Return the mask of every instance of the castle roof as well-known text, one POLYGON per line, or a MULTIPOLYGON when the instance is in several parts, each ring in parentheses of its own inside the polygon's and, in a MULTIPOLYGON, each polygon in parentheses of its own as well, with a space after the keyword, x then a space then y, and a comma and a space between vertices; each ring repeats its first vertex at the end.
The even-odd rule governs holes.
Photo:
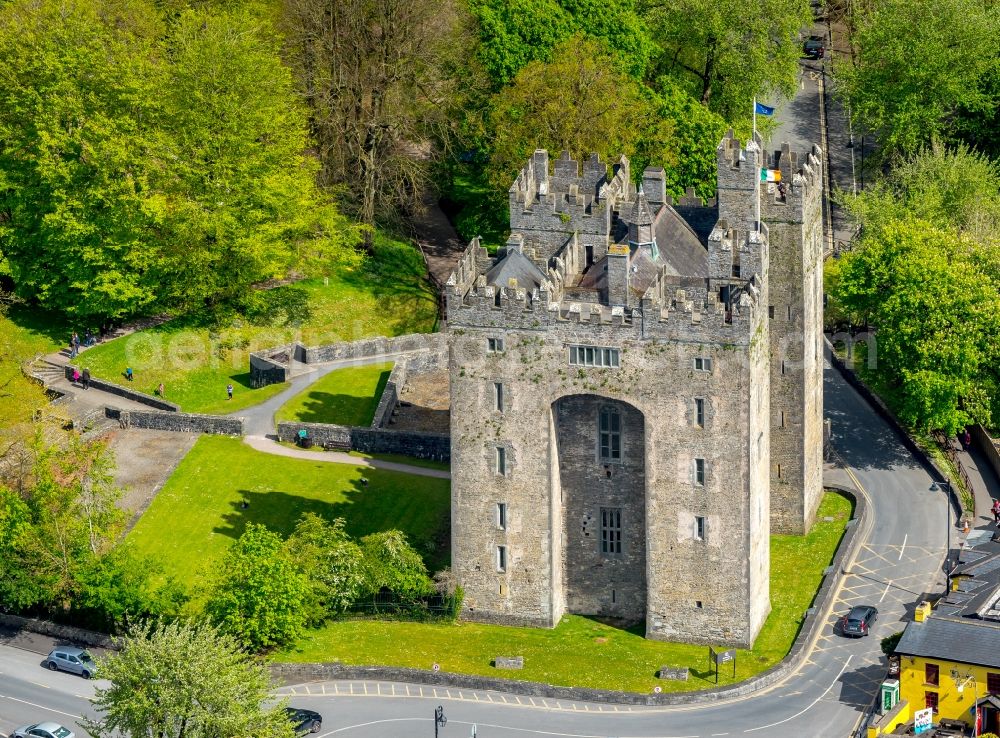
POLYGON ((640 226, 653 224, 653 213, 640 185, 639 190, 633 205, 629 219, 629 223, 640 226))
POLYGON ((506 255, 497 261, 486 273, 487 284, 509 287, 512 279, 516 281, 518 287, 529 291, 540 287, 546 277, 538 268, 520 249, 508 249, 506 255))
POLYGON ((691 226, 670 206, 665 204, 658 210, 654 224, 654 232, 661 259, 676 276, 703 278, 709 273, 707 249, 691 226))

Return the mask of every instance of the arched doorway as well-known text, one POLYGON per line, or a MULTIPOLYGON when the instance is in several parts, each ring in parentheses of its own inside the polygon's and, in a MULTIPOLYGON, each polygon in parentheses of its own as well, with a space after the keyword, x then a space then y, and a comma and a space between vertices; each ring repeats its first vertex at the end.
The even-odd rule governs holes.
POLYGON ((591 395, 571 395, 557 400, 552 407, 554 426, 554 469, 562 520, 561 576, 566 612, 634 621, 644 620, 646 607, 645 428, 643 413, 627 403, 591 395))

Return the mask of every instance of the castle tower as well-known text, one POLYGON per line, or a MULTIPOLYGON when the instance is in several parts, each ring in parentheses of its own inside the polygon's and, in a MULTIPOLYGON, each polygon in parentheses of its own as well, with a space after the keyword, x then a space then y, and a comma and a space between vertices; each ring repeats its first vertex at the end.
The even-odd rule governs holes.
POLYGON ((809 530, 822 496, 823 397, 823 342, 822 155, 818 146, 800 156, 785 143, 769 160, 769 168, 779 170, 781 186, 768 182, 761 193, 762 218, 770 233, 770 300, 768 309, 771 345, 771 526, 774 533, 803 534, 809 530))

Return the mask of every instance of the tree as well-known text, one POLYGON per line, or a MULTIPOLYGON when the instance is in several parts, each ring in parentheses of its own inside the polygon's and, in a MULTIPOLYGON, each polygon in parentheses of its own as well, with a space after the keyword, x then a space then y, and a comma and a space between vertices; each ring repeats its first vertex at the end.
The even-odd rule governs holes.
POLYGON ((329 523, 313 513, 308 513, 299 520, 295 530, 286 542, 286 549, 291 559, 306 576, 310 584, 303 608, 308 626, 318 625, 328 618, 345 612, 357 599, 361 592, 364 581, 361 549, 344 531, 344 520, 339 518, 329 523))
POLYGON ((368 535, 361 539, 366 590, 373 595, 385 590, 389 591, 405 599, 414 600, 430 594, 434 591, 434 585, 420 556, 410 545, 402 531, 391 530, 368 535))
POLYGON ((713 0, 653 0, 646 13, 646 18, 663 49, 658 66, 658 72, 671 76, 704 105, 733 124, 748 120, 752 113, 751 103, 754 96, 767 99, 780 92, 790 95, 794 92, 799 72, 800 32, 813 24, 809 0, 736 0, 722 4, 713 0))
POLYGON ((613 160, 623 153, 631 157, 637 151, 643 136, 650 144, 644 154, 660 163, 672 163, 672 126, 669 120, 657 118, 642 87, 617 66, 614 60, 599 42, 575 35, 554 49, 550 63, 532 62, 520 71, 511 86, 500 92, 492 112, 493 148, 489 169, 489 182, 499 192, 505 192, 533 150, 543 148, 556 152, 567 149, 576 160, 581 160, 592 152, 598 152, 605 161, 613 160))
POLYGON ((469 18, 463 6, 455 0, 342 0, 332 3, 322 0, 282 0, 282 15, 289 56, 310 111, 312 128, 323 167, 323 183, 340 186, 352 202, 361 221, 368 225, 420 206, 432 163, 447 152, 466 90, 477 85, 475 71, 470 69, 469 18))
MULTIPOLYGON (((995 81, 1000 71, 1000 53, 995 42, 1000 32, 1000 16, 992 4, 974 0, 883 0, 857 18, 854 60, 837 63, 834 68, 839 90, 849 103, 853 121, 876 133, 881 151, 888 157, 908 154, 934 139, 953 140, 960 131, 955 118, 995 112, 1000 91, 995 81)), ((983 143, 994 137, 986 134, 983 143)))
POLYGON ((258 651, 293 641, 301 632, 305 619, 303 604, 309 595, 309 582, 290 559, 279 536, 261 525, 250 524, 230 549, 222 564, 219 578, 206 609, 212 619, 226 632, 230 633, 248 648, 258 651))
POLYGON ((274 703, 270 694, 270 681, 265 667, 241 651, 233 638, 220 633, 210 625, 177 622, 167 625, 135 625, 121 642, 121 650, 100 662, 98 676, 111 682, 111 686, 98 688, 92 702, 98 717, 82 719, 85 729, 96 738, 150 738, 293 738, 292 725, 285 715, 283 702, 274 703))

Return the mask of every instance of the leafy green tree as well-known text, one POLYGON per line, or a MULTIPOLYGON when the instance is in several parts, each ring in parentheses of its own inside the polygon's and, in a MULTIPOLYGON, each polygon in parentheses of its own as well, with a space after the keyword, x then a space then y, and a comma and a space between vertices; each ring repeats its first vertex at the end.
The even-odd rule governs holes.
POLYGON ((258 651, 292 641, 301 633, 305 620, 303 605, 309 594, 309 582, 290 559, 279 536, 261 525, 250 524, 230 549, 222 564, 219 578, 206 609, 210 616, 224 631, 232 634, 248 648, 258 651))
POLYGON ((310 584, 303 607, 307 624, 314 627, 330 617, 343 613, 356 601, 362 590, 364 579, 361 548, 344 532, 344 520, 339 518, 329 523, 314 513, 308 513, 299 520, 295 530, 286 542, 286 550, 299 569, 306 575, 310 584))
POLYGON ((396 530, 391 530, 368 535, 361 539, 360 545, 362 553, 366 588, 369 593, 374 594, 386 590, 406 599, 415 599, 431 594, 434 590, 434 585, 420 556, 410 545, 403 532, 396 530))
POLYGON ((671 76, 703 104, 733 124, 748 120, 752 113, 751 103, 754 96, 769 99, 778 93, 790 95, 794 92, 799 72, 800 32, 813 24, 809 0, 739 0, 722 4, 711 0, 654 0, 647 9, 646 18, 663 50, 658 67, 659 72, 671 76))
POLYGON ((29 506, 15 490, 0 485, 0 604, 9 609, 22 609, 47 599, 48 592, 32 574, 32 569, 25 560, 25 554, 33 548, 33 541, 36 536, 29 506))
POLYGON ((97 675, 111 682, 110 687, 99 687, 92 702, 98 718, 84 718, 82 724, 94 738, 241 738, 293 738, 292 725, 285 715, 283 702, 274 703, 270 694, 271 685, 265 666, 241 651, 235 639, 219 632, 210 625, 177 622, 167 625, 135 625, 122 641, 120 651, 101 661, 97 675))
MULTIPOLYGON (((958 115, 995 115, 1000 94, 996 79, 1000 71, 1000 54, 996 41, 1000 31, 1000 14, 993 5, 976 0, 886 0, 876 3, 856 20, 854 61, 845 60, 834 67, 839 89, 849 103, 854 121, 877 134, 881 151, 887 156, 912 153, 933 139, 953 139, 962 129, 955 124, 958 115)), ((983 143, 995 136, 986 134, 983 143)))
POLYGON ((556 152, 568 150, 578 161, 597 151, 605 161, 614 161, 622 152, 631 157, 636 153, 644 135, 648 145, 644 152, 646 157, 661 163, 674 163, 671 121, 657 118, 643 87, 622 71, 599 42, 575 35, 555 48, 550 62, 531 62, 519 72, 512 85, 499 93, 492 114, 494 144, 488 174, 491 185, 499 192, 505 192, 533 150, 543 148, 556 152))

